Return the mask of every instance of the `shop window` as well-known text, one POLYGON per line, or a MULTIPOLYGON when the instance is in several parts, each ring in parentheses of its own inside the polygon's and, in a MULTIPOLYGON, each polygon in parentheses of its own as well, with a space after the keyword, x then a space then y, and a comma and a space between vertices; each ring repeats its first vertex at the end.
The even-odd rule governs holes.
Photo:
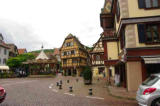
POLYGON ((99 74, 103 74, 104 70, 104 69, 105 68, 102 67, 98 68, 98 72, 99 74))
POLYGON ((155 43, 160 43, 160 24, 138 24, 138 28, 139 40, 140 43, 152 43, 150 44, 155 43))

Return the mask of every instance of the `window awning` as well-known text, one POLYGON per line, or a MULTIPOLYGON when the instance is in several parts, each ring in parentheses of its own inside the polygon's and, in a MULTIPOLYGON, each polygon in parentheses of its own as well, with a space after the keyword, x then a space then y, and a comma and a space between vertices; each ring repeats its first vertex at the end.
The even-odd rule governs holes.
POLYGON ((0 70, 9 70, 9 67, 7 66, 0 66, 0 70))
POLYGON ((146 56, 141 57, 144 59, 145 64, 160 64, 160 56, 147 56, 149 57, 146 56))

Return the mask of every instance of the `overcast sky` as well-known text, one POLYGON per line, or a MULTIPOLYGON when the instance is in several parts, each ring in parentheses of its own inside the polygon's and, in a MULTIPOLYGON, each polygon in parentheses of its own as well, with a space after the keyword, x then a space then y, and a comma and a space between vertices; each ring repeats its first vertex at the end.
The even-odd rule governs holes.
POLYGON ((43 44, 45 49, 53 48, 58 47, 56 48, 61 47, 62 44, 66 36, 70 33, 77 36, 81 42, 85 45, 90 46, 94 44, 98 39, 100 37, 100 33, 102 33, 102 29, 100 26, 100 20, 99 15, 104 3, 104 0, 1 0, 0 13, 0 31, 3 35, 6 42, 11 43, 15 43, 18 47, 19 48, 27 48, 28 51, 40 49, 40 48, 43 42, 43 44))

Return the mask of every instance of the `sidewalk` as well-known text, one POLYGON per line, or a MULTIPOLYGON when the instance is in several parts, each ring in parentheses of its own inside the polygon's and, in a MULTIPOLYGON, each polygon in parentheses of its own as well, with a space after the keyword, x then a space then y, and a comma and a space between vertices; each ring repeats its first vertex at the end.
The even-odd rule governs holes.
POLYGON ((121 98, 129 100, 135 100, 136 94, 136 92, 128 92, 123 88, 118 87, 106 86, 106 79, 102 78, 101 77, 98 81, 97 79, 99 78, 93 78, 93 82, 92 85, 84 85, 83 78, 81 77, 64 76, 59 75, 55 78, 56 82, 59 82, 61 79, 63 82, 61 91, 56 85, 55 83, 52 89, 55 91, 56 90, 61 93, 72 93, 70 92, 69 91, 69 87, 71 86, 73 87, 73 91, 72 94, 77 95, 82 97, 87 96, 89 96, 89 89, 92 88, 93 90, 93 95, 94 97, 98 97, 106 99, 111 98, 111 96, 115 98, 116 96, 117 100, 119 98, 121 98), (80 80, 77 83, 76 79, 80 80), (69 83, 67 83, 67 80, 69 80, 69 83))
POLYGON ((61 80, 63 81, 62 88, 63 89, 59 90, 59 87, 55 86, 53 86, 53 89, 58 90, 60 91, 58 92, 65 93, 69 92, 69 87, 71 86, 73 87, 73 91, 72 93, 76 95, 84 97, 85 96, 89 96, 89 89, 92 88, 93 90, 93 96, 98 97, 104 98, 108 97, 108 93, 106 88, 104 87, 105 85, 105 81, 106 83, 105 79, 100 79, 98 82, 97 78, 94 78, 92 84, 93 85, 84 85, 83 79, 84 78, 80 77, 65 76, 57 75, 59 76, 55 78, 56 82, 59 82, 61 80), (67 83, 67 80, 69 80, 69 83, 67 83), (78 79, 78 82, 75 80, 78 79))
POLYGON ((126 91, 126 89, 121 87, 109 86, 108 85, 108 90, 110 94, 111 95, 118 98, 122 98, 131 100, 135 100, 136 98, 136 92, 134 91, 130 92, 126 91))

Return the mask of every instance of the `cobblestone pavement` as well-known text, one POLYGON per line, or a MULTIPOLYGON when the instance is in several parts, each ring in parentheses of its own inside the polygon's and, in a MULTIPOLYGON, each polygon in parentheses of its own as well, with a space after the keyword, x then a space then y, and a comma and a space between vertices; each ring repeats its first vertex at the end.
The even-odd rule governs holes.
POLYGON ((69 77, 65 77, 59 76, 55 78, 26 78, 4 79, 0 79, 0 85, 4 87, 6 89, 7 93, 7 97, 6 99, 0 106, 137 106, 137 105, 136 101, 131 101, 127 100, 119 99, 109 96, 105 88, 102 86, 101 81, 96 83, 96 82, 91 86, 85 86, 81 78, 79 78, 79 82, 78 83, 74 80, 77 78, 69 77), (56 82, 60 80, 64 81, 63 82, 63 89, 60 91, 56 85, 56 82), (92 86, 94 95, 92 96, 88 96, 88 88, 91 88, 92 86), (73 92, 71 95, 68 91, 68 87, 70 86, 73 85, 73 92), (70 83, 67 83, 68 78, 70 81, 70 83))

